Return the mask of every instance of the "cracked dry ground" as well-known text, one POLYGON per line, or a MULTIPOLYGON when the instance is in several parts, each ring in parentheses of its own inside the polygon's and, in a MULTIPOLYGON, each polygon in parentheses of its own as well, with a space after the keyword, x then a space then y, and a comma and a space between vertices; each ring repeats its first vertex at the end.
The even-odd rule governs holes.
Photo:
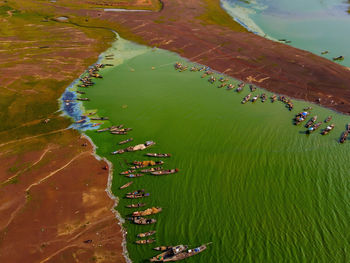
POLYGON ((97 59, 99 53, 106 48, 113 35, 104 31, 94 32, 69 25, 52 22, 41 22, 43 17, 28 14, 0 12, 0 67, 2 73, 0 77, 0 242, 0 262, 12 263, 27 262, 124 262, 121 245, 122 238, 121 229, 111 210, 114 206, 114 201, 109 198, 105 190, 109 173, 101 168, 106 165, 103 161, 97 161, 92 154, 92 146, 82 147, 86 140, 81 138, 78 132, 65 129, 70 124, 68 120, 59 116, 57 100, 68 84, 97 59), (51 119, 46 125, 43 120, 47 118, 51 119), (85 244, 86 240, 93 240, 85 244))

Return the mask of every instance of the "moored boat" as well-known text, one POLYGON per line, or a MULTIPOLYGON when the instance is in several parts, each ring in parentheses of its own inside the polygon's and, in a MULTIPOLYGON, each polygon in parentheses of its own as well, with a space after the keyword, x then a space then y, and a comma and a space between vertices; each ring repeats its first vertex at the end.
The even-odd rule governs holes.
POLYGON ((252 85, 249 85, 250 91, 253 92, 256 90, 256 87, 252 85))
POLYGON ((151 196, 150 195, 149 193, 142 192, 139 192, 135 193, 127 193, 125 197, 128 199, 137 199, 147 197, 151 196))
POLYGON ((137 208, 142 207, 146 205, 145 203, 135 203, 137 204, 132 204, 125 206, 128 208, 137 208))
POLYGON ((161 246, 153 248, 153 250, 160 251, 165 251, 172 248, 174 246, 161 246))
POLYGON ((232 84, 230 84, 228 85, 226 90, 231 90, 235 88, 236 87, 232 84))
POLYGON ((255 95, 257 96, 254 96, 251 100, 252 103, 256 102, 259 97, 259 95, 255 95))
POLYGON ((264 92, 261 96, 261 102, 265 102, 267 98, 266 99, 266 95, 264 92))
POLYGON ((165 259, 173 257, 173 256, 186 250, 189 247, 186 245, 178 245, 176 246, 163 246, 154 248, 154 250, 161 251, 166 251, 164 252, 151 258, 150 261, 151 262, 163 262, 165 259))
POLYGON ((145 161, 133 161, 133 163, 131 164, 141 167, 153 166, 160 165, 164 164, 164 161, 157 161, 147 160, 145 161))
POLYGON ((126 170, 128 171, 124 171, 119 174, 124 175, 125 175, 135 172, 131 170, 126 170))
POLYGON ((311 133, 318 129, 322 124, 322 122, 319 122, 315 124, 309 128, 308 128, 307 132, 310 133, 311 133))
POLYGON ((125 144, 129 142, 133 141, 133 138, 128 138, 130 139, 124 140, 118 143, 120 145, 125 144))
POLYGON ((101 132, 108 131, 110 129, 108 128, 104 128, 102 129, 98 129, 97 132, 101 132))
POLYGON ((146 156, 152 157, 156 157, 161 158, 170 157, 171 155, 172 154, 164 153, 147 153, 146 156))
POLYGON ((339 142, 342 143, 344 143, 347 139, 349 133, 350 132, 347 131, 343 132, 343 133, 341 137, 339 142))
POLYGON ((132 178, 141 177, 145 175, 143 174, 139 174, 132 173, 128 174, 125 174, 125 177, 132 178))
POLYGON ((137 211, 133 212, 132 216, 146 216, 156 214, 161 212, 162 210, 162 208, 160 207, 154 207, 141 211, 137 211))
POLYGON ((124 189, 128 187, 132 184, 133 184, 133 181, 129 182, 119 187, 121 188, 118 189, 124 189))
POLYGON ((134 242, 137 244, 150 244, 156 241, 154 240, 156 239, 148 239, 144 240, 138 240, 134 242))
POLYGON ((322 131, 322 133, 320 134, 325 135, 327 134, 334 129, 335 125, 334 124, 332 124, 328 126, 322 131))
POLYGON ((156 219, 148 219, 143 217, 139 217, 140 216, 136 217, 132 217, 131 220, 133 223, 141 225, 145 225, 152 224, 156 223, 156 219))
POLYGON ((180 170, 176 168, 176 169, 165 170, 152 172, 151 174, 154 175, 165 175, 177 173, 177 172, 180 170))
POLYGON ((140 172, 143 173, 150 173, 155 171, 159 171, 163 169, 162 167, 151 167, 153 168, 141 170, 140 172))
POLYGON ((317 116, 315 116, 311 118, 305 125, 306 128, 310 128, 316 121, 317 120, 317 116))
POLYGON ((306 120, 306 118, 309 114, 310 113, 305 111, 303 112, 298 113, 294 119, 295 120, 294 124, 297 125, 298 125, 304 121, 306 120))
POLYGON ((277 96, 276 95, 272 95, 271 97, 271 101, 272 103, 276 101, 277 100, 277 96))
POLYGON ((137 237, 142 238, 150 236, 155 234, 157 232, 155 231, 148 231, 150 232, 140 233, 138 234, 137 237))
POLYGON ((169 250, 157 256, 150 259, 151 262, 166 262, 179 261, 189 257, 191 257, 200 253, 207 249, 208 244, 204 244, 200 246, 192 249, 179 249, 179 251, 176 250, 176 247, 169 250))
POLYGON ((250 99, 251 98, 251 94, 250 93, 246 96, 245 96, 241 102, 243 104, 247 103, 250 99))
POLYGON ((324 122, 327 123, 332 119, 332 116, 328 116, 325 120, 324 122))
POLYGON ((126 135, 129 134, 125 131, 112 131, 109 133, 116 135, 126 135))

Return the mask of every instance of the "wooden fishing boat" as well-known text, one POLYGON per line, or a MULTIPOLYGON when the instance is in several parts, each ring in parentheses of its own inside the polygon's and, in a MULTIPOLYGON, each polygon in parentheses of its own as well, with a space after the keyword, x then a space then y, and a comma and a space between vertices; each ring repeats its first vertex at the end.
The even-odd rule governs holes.
POLYGON ((226 89, 227 90, 231 90, 235 88, 236 87, 232 84, 229 84, 226 89))
POLYGON ((143 173, 149 173, 162 170, 164 168, 160 167, 151 167, 153 168, 141 170, 140 172, 143 173))
POLYGON ((133 212, 132 216, 146 216, 156 214, 161 212, 162 210, 162 208, 160 207, 154 207, 141 211, 137 211, 133 212))
POLYGON ((321 135, 322 134, 323 135, 327 135, 328 133, 334 129, 335 125, 333 124, 332 124, 328 126, 322 131, 321 135))
POLYGON ((216 78, 213 76, 211 76, 208 81, 212 84, 216 81, 216 78))
POLYGON ((185 251, 179 253, 175 255, 174 256, 167 259, 163 260, 163 262, 167 262, 178 261, 191 257, 200 253, 207 249, 207 244, 205 244, 193 249, 189 249, 185 251))
POLYGON ((261 102, 265 102, 267 98, 266 99, 266 95, 264 92, 261 96, 261 102))
POLYGON ((87 98, 77 98, 78 101, 89 101, 91 99, 87 98))
POLYGON ((121 186, 119 189, 124 189, 128 187, 132 184, 133 184, 133 181, 131 181, 121 186))
POLYGON ((92 118, 90 119, 92 120, 109 120, 109 117, 94 117, 92 118))
POLYGON ((154 240, 156 239, 148 239, 144 240, 138 240, 134 242, 137 244, 150 244, 156 241, 154 240))
POLYGON ((127 135, 128 133, 124 131, 112 131, 109 133, 116 135, 127 135))
POLYGON ((92 127, 96 127, 102 125, 102 123, 96 123, 92 124, 92 127))
POLYGON ((256 87, 252 85, 249 85, 250 91, 253 92, 256 90, 256 87))
POLYGON ((255 95, 257 96, 254 96, 251 100, 252 103, 256 102, 259 97, 259 95, 255 95))
POLYGON ((156 176, 161 175, 165 175, 177 173, 177 172, 180 170, 176 168, 176 169, 165 170, 153 172, 150 174, 154 175, 158 175, 156 176))
POLYGON ((133 164, 141 167, 153 166, 160 165, 164 164, 164 161, 156 161, 149 160, 145 161, 133 161, 132 165, 133 164))
POLYGON ((163 246, 154 248, 154 250, 161 251, 166 251, 150 259, 150 262, 163 262, 165 259, 170 258, 182 252, 187 250, 188 246, 186 245, 179 245, 175 246, 163 246))
POLYGON ((78 123, 76 124, 81 123, 87 120, 86 119, 86 118, 83 118, 79 120, 74 123, 78 123))
POLYGON ((170 157, 171 155, 172 154, 164 153, 147 153, 146 156, 152 157, 156 157, 161 158, 170 157))
POLYGON ((277 100, 277 96, 276 95, 272 95, 271 97, 271 101, 272 103, 276 101, 277 100))
POLYGON ((332 118, 332 116, 328 116, 325 120, 325 123, 328 123, 332 118))
POLYGON ((117 150, 113 152, 111 152, 112 155, 119 154, 121 154, 125 152, 125 150, 123 149, 119 149, 121 150, 117 150))
POLYGON ((101 132, 108 131, 110 129, 108 128, 105 128, 97 130, 97 132, 101 132))
POLYGON ((244 82, 240 82, 242 83, 238 84, 239 89, 240 88, 244 88, 245 84, 244 82))
POLYGON ((132 128, 121 128, 114 127, 110 128, 110 131, 113 132, 127 132, 132 130, 132 128))
POLYGON ((310 128, 316 121, 317 120, 317 116, 315 116, 311 118, 305 125, 306 128, 310 128))
POLYGON ((174 246, 161 246, 153 248, 153 250, 160 251, 165 251, 170 249, 174 246))
POLYGON ((118 143, 120 145, 125 144, 129 142, 133 141, 133 138, 128 138, 130 139, 124 140, 118 143))
POLYGON ((134 224, 145 225, 153 224, 156 223, 156 219, 149 219, 142 217, 132 217, 132 219, 131 219, 134 224))
POLYGON ((129 171, 124 171, 119 174, 121 175, 125 175, 135 172, 131 170, 127 170, 129 171))
POLYGON ((144 176, 144 174, 139 174, 132 173, 128 174, 125 174, 126 177, 130 178, 134 178, 144 176))
POLYGON ((251 98, 251 94, 250 93, 246 96, 245 96, 241 102, 243 104, 247 103, 250 99, 251 98))
POLYGON ((137 208, 142 207, 146 205, 145 203, 138 203, 129 205, 125 206, 128 208, 137 208))
POLYGON ((336 61, 340 61, 344 60, 344 56, 337 56, 339 57, 334 57, 333 60, 336 61))
POLYGON ((75 91, 79 94, 85 94, 85 92, 83 91, 75 91))
POLYGON ((242 87, 238 87, 236 90, 237 93, 239 93, 244 89, 242 87))
POLYGON ((347 139, 349 132, 347 131, 345 131, 342 135, 339 142, 342 143, 344 143, 347 139))
POLYGON ((225 82, 229 80, 226 78, 221 77, 219 80, 221 82, 225 82))
POLYGON ((155 231, 148 231, 150 232, 140 233, 136 236, 139 238, 142 238, 150 236, 155 234, 157 232, 155 231))
POLYGON ((137 194, 126 194, 126 198, 129 199, 137 199, 147 197, 151 196, 150 195, 149 193, 139 193, 137 194))
POLYGON ((308 128, 307 132, 310 133, 311 133, 318 129, 322 124, 322 122, 319 122, 315 124, 309 128, 308 128))

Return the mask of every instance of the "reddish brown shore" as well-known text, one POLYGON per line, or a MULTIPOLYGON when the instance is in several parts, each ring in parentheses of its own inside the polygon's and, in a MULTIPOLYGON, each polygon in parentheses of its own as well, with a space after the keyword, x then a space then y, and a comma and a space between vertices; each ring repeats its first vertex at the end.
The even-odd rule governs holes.
POLYGON ((1 27, 0 46, 0 165, 0 262, 5 263, 32 262, 102 262, 107 263, 124 262, 121 243, 122 239, 121 229, 113 212, 115 204, 106 192, 109 171, 102 169, 107 163, 97 160, 92 154, 92 149, 87 140, 81 138, 78 132, 66 129, 70 124, 69 120, 57 114, 58 104, 57 100, 69 84, 81 74, 86 68, 97 60, 99 54, 107 48, 115 36, 108 30, 81 28, 67 24, 50 21, 38 12, 33 13, 13 8, 0 0, 0 23, 1 27))
MULTIPOLYGON (((250 33, 233 31, 230 26, 222 26, 215 24, 208 24, 211 18, 209 13, 206 17, 209 7, 220 0, 163 0, 163 9, 159 12, 105 12, 90 10, 81 10, 76 12, 82 15, 99 18, 109 22, 117 23, 120 28, 127 28, 132 34, 141 38, 146 44, 177 52, 190 60, 207 65, 215 70, 245 81, 253 83, 273 92, 313 102, 320 98, 322 105, 344 113, 350 113, 350 69, 340 65, 306 51, 300 50, 281 43, 274 42, 250 33)), ((64 14, 72 11, 65 9, 57 9, 64 14)))

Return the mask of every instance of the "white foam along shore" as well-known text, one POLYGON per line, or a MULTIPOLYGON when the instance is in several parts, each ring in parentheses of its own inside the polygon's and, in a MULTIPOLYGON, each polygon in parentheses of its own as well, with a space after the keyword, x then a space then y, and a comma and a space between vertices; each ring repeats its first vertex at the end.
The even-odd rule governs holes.
POLYGON ((255 14, 257 9, 262 10, 266 8, 267 7, 262 6, 258 6, 257 2, 252 2, 249 4, 254 5, 254 8, 247 8, 234 3, 234 5, 230 3, 226 0, 220 0, 221 5, 224 10, 238 23, 249 31, 261 36, 269 38, 264 32, 250 17, 250 15, 255 14))
POLYGON ((145 10, 139 9, 141 10, 133 9, 122 9, 106 8, 108 9, 103 9, 103 11, 108 12, 153 12, 149 10, 145 10))

